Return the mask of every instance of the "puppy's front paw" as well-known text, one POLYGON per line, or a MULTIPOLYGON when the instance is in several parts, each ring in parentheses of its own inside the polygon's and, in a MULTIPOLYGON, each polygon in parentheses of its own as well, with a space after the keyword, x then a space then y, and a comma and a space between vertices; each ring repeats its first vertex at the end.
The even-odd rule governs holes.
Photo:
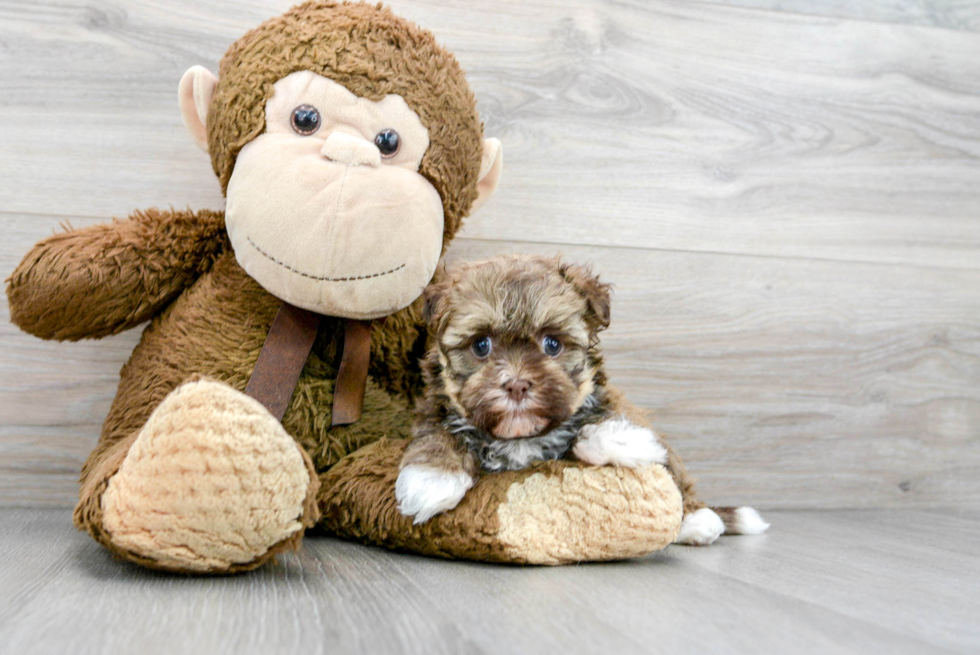
POLYGON ((710 508, 705 507, 694 512, 686 514, 683 519, 679 534, 675 540, 675 543, 686 545, 707 546, 714 542, 725 530, 725 525, 720 516, 710 508))
POLYGON ((463 498, 474 482, 473 478, 464 471, 450 471, 418 465, 408 465, 401 469, 395 485, 395 495, 398 502, 398 509, 405 516, 414 517, 414 524, 423 523, 437 514, 454 508, 463 498))
POLYGON ((614 418, 603 422, 585 426, 575 444, 573 454, 580 460, 593 465, 604 465, 609 464, 631 468, 637 468, 655 463, 667 464, 667 452, 652 430, 636 425, 626 418, 614 418))

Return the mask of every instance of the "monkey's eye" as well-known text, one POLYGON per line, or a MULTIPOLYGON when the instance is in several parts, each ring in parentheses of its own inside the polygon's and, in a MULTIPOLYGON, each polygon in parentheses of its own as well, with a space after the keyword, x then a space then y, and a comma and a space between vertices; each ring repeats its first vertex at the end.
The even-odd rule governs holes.
POLYGON ((301 105, 294 109, 291 118, 291 125, 295 132, 304 136, 312 134, 318 130, 321 124, 321 119, 320 114, 317 109, 309 105, 301 105))
POLYGON ((484 336, 476 340, 472 345, 472 351, 477 357, 482 359, 489 355, 492 349, 492 343, 489 337, 484 336))
POLYGON ((385 129, 375 136, 374 142, 383 157, 388 158, 392 157, 398 152, 400 145, 400 139, 398 133, 391 129, 385 129))
POLYGON ((556 338, 552 336, 546 336, 542 342, 542 347, 545 354, 552 357, 556 356, 562 351, 562 343, 556 338))

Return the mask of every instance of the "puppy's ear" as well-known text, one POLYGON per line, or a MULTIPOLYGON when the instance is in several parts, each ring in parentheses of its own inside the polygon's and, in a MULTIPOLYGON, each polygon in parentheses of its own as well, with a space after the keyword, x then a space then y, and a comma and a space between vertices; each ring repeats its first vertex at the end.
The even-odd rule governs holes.
POLYGON ((432 280, 424 291, 424 298, 423 317, 432 331, 437 331, 437 326, 445 312, 449 293, 452 286, 452 276, 448 273, 444 264, 439 264, 432 280))
POLYGON ((611 285, 601 282, 588 266, 562 263, 559 266, 559 272, 565 280, 572 284, 578 293, 586 300, 587 306, 586 320, 594 333, 609 327, 611 315, 611 285))

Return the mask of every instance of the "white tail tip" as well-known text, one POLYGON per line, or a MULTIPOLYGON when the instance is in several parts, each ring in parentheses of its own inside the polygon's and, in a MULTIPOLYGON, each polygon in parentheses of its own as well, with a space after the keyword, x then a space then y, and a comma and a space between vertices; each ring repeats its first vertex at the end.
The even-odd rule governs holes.
POLYGON ((734 531, 736 534, 749 535, 755 535, 764 533, 770 526, 769 522, 764 521, 760 514, 753 508, 749 507, 741 507, 735 510, 735 520, 734 531))

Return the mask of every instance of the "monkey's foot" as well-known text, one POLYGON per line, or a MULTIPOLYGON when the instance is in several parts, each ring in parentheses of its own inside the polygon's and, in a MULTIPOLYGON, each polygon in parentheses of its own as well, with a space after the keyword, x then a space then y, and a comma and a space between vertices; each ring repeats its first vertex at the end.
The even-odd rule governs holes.
POLYGON ((185 383, 169 394, 148 419, 101 498, 102 528, 109 539, 111 550, 150 567, 176 571, 224 573, 252 569, 282 550, 299 544, 304 527, 313 523, 316 512, 313 499, 318 484, 310 463, 295 441, 260 403, 222 383, 205 380, 185 383))
POLYGON ((333 534, 379 545, 444 557, 503 562, 552 565, 585 561, 613 560, 640 556, 664 547, 674 540, 680 528, 682 513, 681 494, 666 469, 658 464, 637 468, 587 465, 569 460, 542 461, 525 470, 482 475, 456 506, 419 524, 399 511, 396 484, 406 441, 383 439, 357 450, 321 476, 320 505, 323 516, 319 526, 333 534))

